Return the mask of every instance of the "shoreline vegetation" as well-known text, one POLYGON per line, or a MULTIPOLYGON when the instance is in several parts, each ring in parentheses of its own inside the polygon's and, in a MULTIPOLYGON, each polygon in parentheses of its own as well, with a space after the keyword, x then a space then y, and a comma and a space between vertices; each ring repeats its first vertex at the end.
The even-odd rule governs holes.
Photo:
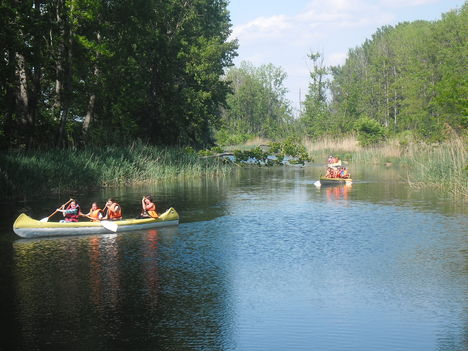
POLYGON ((407 170, 406 182, 413 188, 433 188, 454 198, 468 200, 468 171, 467 142, 466 137, 453 135, 447 141, 439 143, 429 144, 419 142, 415 143, 404 140, 393 138, 381 144, 365 147, 360 146, 356 136, 349 136, 341 138, 323 138, 313 142, 307 138, 303 142, 312 159, 325 159, 329 154, 340 155, 343 159, 354 163, 367 164, 379 164, 387 166, 399 165, 407 170))
POLYGON ((0 153, 0 198, 5 199, 31 197, 49 193, 75 192, 79 190, 142 184, 152 184, 165 180, 177 178, 191 177, 214 176, 228 174, 232 168, 218 159, 207 159, 201 158, 194 152, 181 148, 158 147, 139 144, 134 144, 128 147, 85 148, 78 150, 49 150, 13 151, 0 153))
MULTIPOLYGON (((221 147, 217 146, 209 150, 202 150, 197 153, 192 148, 172 148, 135 144, 127 147, 84 148, 80 150, 14 151, 0 153, 0 197, 6 199, 32 197, 48 193, 75 192, 79 190, 145 184, 152 184, 169 179, 220 176, 228 175, 234 166, 247 157, 266 157, 270 154, 279 154, 280 158, 293 153, 303 161, 295 163, 319 162, 331 154, 339 156, 342 160, 356 164, 378 164, 389 167, 396 165, 406 169, 406 182, 413 188, 432 188, 455 199, 461 199, 465 201, 468 197, 468 163, 466 138, 455 136, 443 143, 431 144, 404 142, 395 138, 388 140, 383 144, 364 147, 360 146, 355 134, 341 138, 323 137, 313 141, 307 138, 298 143, 290 141, 274 142, 261 138, 256 138, 241 145, 221 147), (240 158, 237 163, 227 162, 221 157, 206 157, 210 155, 222 154, 226 150, 240 158)), ((281 165, 277 161, 266 165, 281 165)))

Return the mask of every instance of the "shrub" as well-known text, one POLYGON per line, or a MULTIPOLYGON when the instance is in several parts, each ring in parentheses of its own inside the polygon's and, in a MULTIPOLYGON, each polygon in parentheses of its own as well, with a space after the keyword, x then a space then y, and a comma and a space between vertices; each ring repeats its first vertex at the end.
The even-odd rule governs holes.
POLYGON ((358 133, 358 140, 361 146, 367 146, 374 145, 384 140, 386 135, 386 129, 382 126, 376 121, 368 117, 363 117, 357 120, 355 124, 355 128, 358 133))

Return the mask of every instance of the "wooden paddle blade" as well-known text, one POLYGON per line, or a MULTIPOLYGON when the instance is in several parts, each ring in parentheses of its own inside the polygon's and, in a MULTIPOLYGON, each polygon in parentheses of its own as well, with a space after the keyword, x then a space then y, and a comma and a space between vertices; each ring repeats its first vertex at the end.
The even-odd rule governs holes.
POLYGON ((118 227, 117 223, 110 221, 100 221, 101 225, 107 229, 113 232, 116 232, 118 229, 118 227))
POLYGON ((48 222, 49 218, 50 217, 46 217, 44 218, 43 218, 39 221, 42 222, 48 222))

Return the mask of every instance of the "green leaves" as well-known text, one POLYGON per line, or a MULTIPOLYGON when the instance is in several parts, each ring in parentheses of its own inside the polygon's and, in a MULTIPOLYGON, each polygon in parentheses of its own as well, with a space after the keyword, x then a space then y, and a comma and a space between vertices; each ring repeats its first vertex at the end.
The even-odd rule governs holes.
POLYGON ((361 146, 368 146, 377 144, 385 139, 386 132, 384 128, 376 121, 367 117, 363 117, 357 120, 355 124, 355 128, 358 133, 358 140, 361 146))
POLYGON ((418 21, 379 28, 372 37, 359 47, 350 50, 345 65, 332 68, 333 80, 331 84, 332 101, 331 106, 331 121, 327 129, 347 132, 351 131, 355 122, 363 116, 370 118, 386 128, 390 132, 395 134, 407 130, 413 130, 414 134, 427 140, 441 140, 445 124, 460 134, 468 128, 468 101, 466 97, 468 93, 468 82, 466 71, 468 52, 467 38, 468 30, 467 3, 459 10, 455 10, 443 15, 441 20, 433 22, 418 21))
POLYGON ((0 73, 0 146, 4 148, 16 148, 22 145, 53 146, 54 138, 44 137, 41 131, 56 134, 61 120, 60 134, 67 145, 96 145, 112 143, 122 144, 139 138, 154 144, 189 144, 200 146, 212 143, 212 127, 218 123, 228 90, 228 83, 220 79, 236 54, 237 42, 228 40, 231 26, 226 1, 199 0, 189 1, 167 0, 119 0, 109 1, 87 0, 16 2, 0 4, 0 23, 5 30, 0 34, 0 39, 5 45, 0 73), (28 107, 19 106, 14 96, 19 89, 16 58, 21 58, 22 92, 22 104, 28 107), (19 120, 29 121, 28 128, 21 128, 19 120))
POLYGON ((227 109, 223 110, 222 120, 223 126, 232 133, 237 134, 252 134, 264 137, 272 138, 279 137, 284 134, 284 130, 292 119, 290 109, 290 105, 285 96, 286 92, 283 83, 286 78, 286 74, 281 68, 273 66, 272 64, 255 67, 251 64, 247 62, 242 62, 240 67, 231 69, 227 72, 225 80, 231 83, 232 93, 227 96, 227 109))

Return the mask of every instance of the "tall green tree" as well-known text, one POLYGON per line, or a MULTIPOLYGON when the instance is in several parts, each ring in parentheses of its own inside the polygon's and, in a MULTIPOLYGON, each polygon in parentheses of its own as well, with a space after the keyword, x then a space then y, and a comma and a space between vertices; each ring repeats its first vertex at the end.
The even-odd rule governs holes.
POLYGON ((239 67, 232 68, 227 72, 225 80, 231 83, 232 92, 227 96, 227 107, 223 112, 222 124, 224 128, 234 133, 242 133, 255 135, 270 138, 284 137, 285 129, 291 128, 292 118, 290 104, 286 97, 287 90, 284 86, 284 81, 286 78, 286 74, 282 69, 271 64, 256 67, 247 62, 242 62, 239 67))
POLYGON ((439 140, 444 137, 443 132, 447 127, 460 132, 466 131, 467 100, 466 96, 467 90, 466 59, 468 50, 466 38, 468 34, 467 26, 467 3, 461 9, 452 11, 444 15, 440 21, 431 22, 423 21, 401 23, 394 27, 386 26, 381 28, 361 46, 349 51, 345 65, 331 68, 333 79, 330 88, 332 99, 330 107, 333 121, 330 125, 336 130, 351 131, 352 123, 363 116, 373 119, 393 133, 410 130, 422 137, 428 139, 439 140))
POLYGON ((303 125, 308 136, 318 136, 330 129, 330 115, 328 107, 327 98, 328 81, 327 77, 328 73, 328 69, 324 64, 323 57, 318 53, 310 53, 308 56, 312 64, 312 69, 310 72, 310 81, 307 94, 305 98, 304 105, 305 110, 301 118, 301 124, 303 125))
POLYGON ((225 0, 125 0, 106 1, 90 0, 5 0, 0 3, 0 23, 5 30, 1 31, 2 51, 0 62, 0 148, 31 147, 35 145, 64 147, 90 144, 123 143, 139 138, 154 144, 206 144, 212 141, 211 130, 220 119, 220 106, 224 105, 229 84, 220 78, 236 54, 237 42, 228 40, 231 26, 225 0))

